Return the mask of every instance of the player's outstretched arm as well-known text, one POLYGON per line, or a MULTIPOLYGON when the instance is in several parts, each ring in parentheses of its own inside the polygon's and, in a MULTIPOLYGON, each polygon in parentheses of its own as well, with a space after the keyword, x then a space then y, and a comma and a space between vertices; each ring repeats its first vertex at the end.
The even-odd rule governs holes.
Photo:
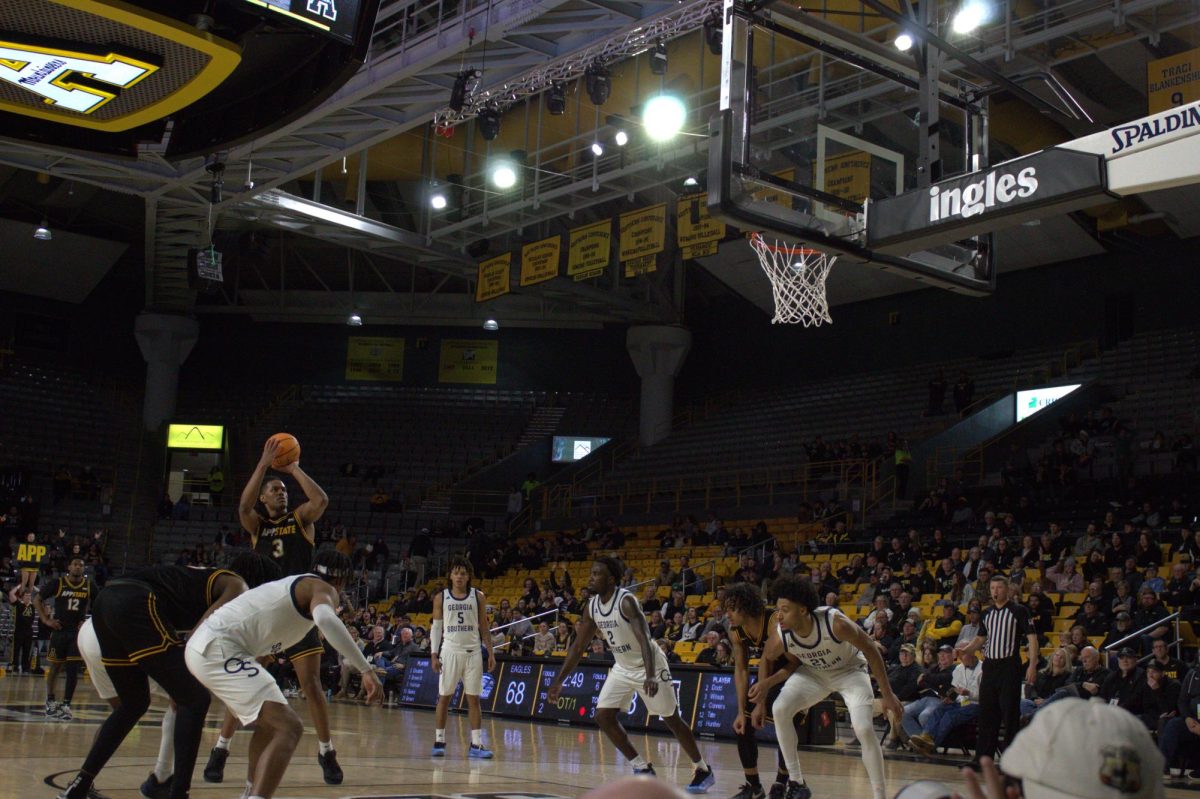
POLYGON ((548 698, 552 701, 557 701, 564 678, 577 667, 585 648, 596 634, 597 628, 594 621, 590 616, 589 608, 585 606, 580 619, 576 626, 576 636, 569 648, 562 665, 552 683, 548 688, 548 698))
POLYGON ((238 513, 240 522, 245 530, 251 535, 252 547, 256 544, 261 519, 255 508, 267 470, 277 454, 279 442, 269 438, 265 445, 260 459, 242 491, 239 500, 238 513))
POLYGON ((360 672, 367 697, 367 704, 374 704, 382 698, 382 686, 372 667, 356 644, 337 614, 336 609, 339 599, 337 592, 328 584, 317 578, 300 578, 294 589, 297 605, 308 606, 314 622, 326 641, 354 668, 360 672))
POLYGON ((311 528, 324 514, 329 504, 329 498, 325 491, 302 469, 298 461, 280 468, 280 471, 290 474, 297 482, 307 498, 305 502, 295 508, 295 513, 297 520, 305 530, 305 535, 312 539, 311 528))

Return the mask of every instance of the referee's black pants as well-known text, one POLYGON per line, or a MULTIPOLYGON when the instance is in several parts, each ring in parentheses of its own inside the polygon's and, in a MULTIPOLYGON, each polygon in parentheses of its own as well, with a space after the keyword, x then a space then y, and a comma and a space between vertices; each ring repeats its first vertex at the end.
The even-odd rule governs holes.
POLYGON ((1009 745, 1018 731, 1020 715, 1020 703, 1023 680, 1023 665, 1019 655, 1005 658, 983 660, 980 693, 976 759, 985 756, 994 757, 999 743, 1001 723, 1005 728, 1005 743, 1009 745))

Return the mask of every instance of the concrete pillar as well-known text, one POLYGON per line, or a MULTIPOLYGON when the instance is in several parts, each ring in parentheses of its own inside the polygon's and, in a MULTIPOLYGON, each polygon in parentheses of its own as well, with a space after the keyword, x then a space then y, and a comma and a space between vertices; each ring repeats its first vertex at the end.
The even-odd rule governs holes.
POLYGON ((673 392, 674 382, 690 350, 692 339, 691 332, 681 326, 635 326, 628 331, 626 345, 641 381, 639 436, 642 445, 650 446, 666 438, 671 430, 673 415, 673 392))
POLYGON ((199 325, 195 319, 182 316, 144 312, 135 319, 135 336, 147 365, 143 419, 146 431, 156 431, 175 414, 180 367, 190 353, 198 337, 199 325))

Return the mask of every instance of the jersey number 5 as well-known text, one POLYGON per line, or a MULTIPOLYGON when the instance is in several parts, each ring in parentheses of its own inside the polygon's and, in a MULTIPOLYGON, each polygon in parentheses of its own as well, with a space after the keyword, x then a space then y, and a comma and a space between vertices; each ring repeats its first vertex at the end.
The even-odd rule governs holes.
POLYGON ((464 611, 458 611, 457 614, 458 617, 457 622, 458 625, 462 625, 465 624, 465 620, 464 611))

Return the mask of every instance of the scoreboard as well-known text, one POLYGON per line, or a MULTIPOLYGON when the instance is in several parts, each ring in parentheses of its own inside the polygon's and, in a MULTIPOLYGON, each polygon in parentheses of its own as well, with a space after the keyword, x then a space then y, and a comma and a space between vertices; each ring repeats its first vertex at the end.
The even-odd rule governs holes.
MULTIPOLYGON (((552 703, 546 693, 560 671, 561 662, 513 659, 502 661, 496 674, 485 673, 481 703, 483 711, 501 716, 576 725, 594 725, 597 700, 612 664, 589 664, 585 661, 565 678, 558 700, 552 703)), ((733 723, 739 711, 733 672, 676 665, 672 670, 672 685, 683 720, 699 735, 734 738, 733 723)), ((434 707, 438 694, 438 675, 430 669, 428 656, 409 658, 399 697, 402 706, 434 707)), ((620 723, 632 730, 668 731, 661 718, 649 715, 640 697, 635 694, 629 705, 619 713, 620 723)), ((760 740, 775 740, 774 727, 769 725, 757 733, 760 740)), ((459 686, 450 707, 465 708, 465 700, 459 686)))

